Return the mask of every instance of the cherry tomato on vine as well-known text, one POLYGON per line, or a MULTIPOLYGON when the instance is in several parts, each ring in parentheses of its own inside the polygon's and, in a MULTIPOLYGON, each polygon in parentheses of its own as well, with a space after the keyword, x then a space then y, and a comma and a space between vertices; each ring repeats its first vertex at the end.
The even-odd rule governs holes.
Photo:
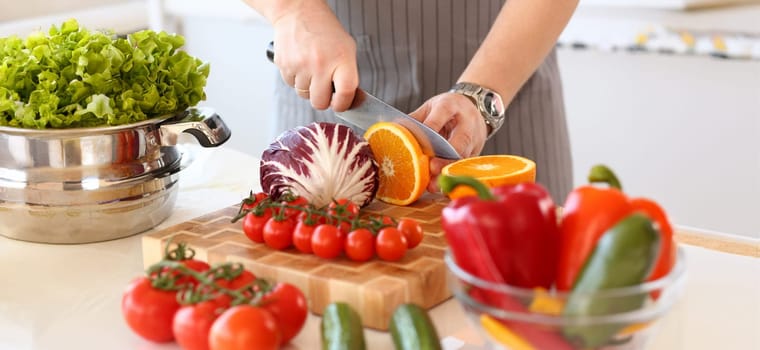
POLYGON ((244 218, 242 226, 243 226, 243 231, 248 238, 254 242, 260 243, 264 243, 263 229, 267 221, 272 217, 272 213, 270 210, 266 210, 261 216, 257 216, 252 213, 248 213, 244 218))
POLYGON ((173 320, 173 333, 178 344, 185 350, 205 350, 209 349, 209 335, 212 325, 222 312, 223 310, 222 306, 215 301, 205 301, 197 304, 182 306, 175 314, 173 320))
POLYGON ((341 198, 333 201, 328 205, 328 214, 334 216, 346 218, 350 220, 358 216, 360 209, 357 204, 345 198, 341 198))
POLYGON ((180 307, 176 297, 176 292, 157 289, 151 285, 151 280, 147 277, 140 277, 133 280, 127 287, 122 297, 121 307, 123 315, 129 327, 140 336, 153 342, 171 342, 174 338, 172 324, 175 314, 180 307))
POLYGON ((227 310, 213 323, 209 335, 209 345, 212 350, 247 350, 251 349, 266 350, 275 350, 279 348, 282 336, 275 319, 270 312, 262 308, 249 305, 238 305, 227 310))
POLYGON ((314 227, 320 224, 324 224, 328 223, 328 217, 319 213, 310 213, 303 211, 297 216, 297 221, 302 222, 306 222, 311 223, 314 227))
POLYGON ((341 242, 344 242, 347 236, 351 230, 351 224, 348 222, 340 222, 337 226, 338 230, 339 238, 341 242))
POLYGON ((414 248, 419 245, 422 240, 424 236, 423 230, 420 224, 416 220, 405 218, 398 221, 397 229, 405 236, 407 243, 409 249, 414 248))
POLYGON ((313 253, 321 258, 330 259, 339 256, 343 249, 343 244, 336 226, 328 224, 323 224, 316 227, 313 233, 311 243, 313 253))
POLYGON ((273 217, 268 220, 263 228, 263 239, 268 246, 274 249, 283 250, 291 246, 293 242, 294 225, 294 221, 289 219, 281 219, 279 221, 277 217, 273 217))
POLYGON ((268 198, 267 194, 263 192, 259 192, 255 194, 252 193, 248 198, 246 198, 242 201, 241 206, 242 210, 249 210, 253 208, 264 199, 268 198))
POLYGON ((301 252, 309 254, 313 252, 311 242, 313 233, 316 227, 316 224, 312 225, 307 224, 305 221, 299 221, 296 225, 293 232, 293 245, 301 252))
POLYGON ((385 215, 382 218, 382 224, 386 226, 395 226, 396 224, 393 218, 389 216, 385 215))
POLYGON ((396 261, 402 259, 408 249, 408 245, 404 236, 396 227, 387 227, 380 230, 376 238, 376 251, 378 256, 382 259, 388 261, 396 261))
POLYGON ((260 306, 270 312, 277 322, 282 335, 280 344, 285 345, 300 332, 304 325, 308 314, 307 302, 305 297, 301 290, 289 283, 278 283, 272 290, 262 298, 260 306))
POLYGON ((351 260, 361 262, 370 260, 374 256, 375 250, 374 243, 375 245, 375 238, 369 230, 365 228, 359 228, 349 233, 345 241, 345 253, 351 260))
MULTIPOLYGON (((304 208, 310 203, 304 196, 298 196, 289 201, 282 201, 282 203, 291 206, 300 207, 304 208)), ((285 217, 290 219, 291 218, 296 218, 302 213, 302 209, 292 208, 285 208, 285 217)))

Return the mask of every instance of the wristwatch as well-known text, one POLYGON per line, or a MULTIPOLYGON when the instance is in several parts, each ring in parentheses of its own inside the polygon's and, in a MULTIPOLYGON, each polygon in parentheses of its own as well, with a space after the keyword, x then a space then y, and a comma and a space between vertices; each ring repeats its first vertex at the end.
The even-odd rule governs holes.
POLYGON ((505 118, 505 107, 501 96, 496 92, 492 90, 476 84, 464 82, 461 82, 454 85, 450 90, 450 92, 458 93, 469 97, 477 107, 485 121, 488 128, 487 138, 489 138, 503 125, 505 118))

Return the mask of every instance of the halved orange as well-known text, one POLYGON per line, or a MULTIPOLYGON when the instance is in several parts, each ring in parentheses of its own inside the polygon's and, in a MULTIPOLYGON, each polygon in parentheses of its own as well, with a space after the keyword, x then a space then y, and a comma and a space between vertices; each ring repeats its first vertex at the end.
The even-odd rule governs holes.
MULTIPOLYGON (((534 161, 526 158, 514 155, 485 155, 462 159, 449 164, 442 169, 441 174, 446 175, 453 175, 460 176, 464 175, 473 177, 484 183, 487 187, 495 187, 508 184, 516 184, 526 182, 535 182, 536 170, 536 165, 534 161)), ((453 199, 469 195, 475 195, 475 191, 468 187, 459 186, 449 193, 448 197, 453 199)))
POLYGON ((369 143, 370 147, 379 166, 379 185, 376 198, 385 202, 396 205, 408 205, 420 198, 425 191, 430 179, 429 168, 429 158, 423 152, 417 140, 406 128, 398 124, 390 122, 379 122, 371 126, 365 133, 364 137, 369 143))

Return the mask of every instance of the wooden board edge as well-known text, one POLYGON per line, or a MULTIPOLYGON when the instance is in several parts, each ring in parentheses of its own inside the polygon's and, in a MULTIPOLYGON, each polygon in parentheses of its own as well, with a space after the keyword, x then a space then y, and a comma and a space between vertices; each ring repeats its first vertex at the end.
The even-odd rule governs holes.
POLYGON ((162 260, 163 256, 162 251, 162 239, 148 235, 143 235, 141 244, 142 248, 143 268, 146 270, 152 265, 162 260))
POLYGON ((748 241, 704 233, 687 230, 676 230, 674 239, 679 243, 688 245, 700 247, 708 249, 736 255, 748 256, 749 257, 760 258, 760 243, 748 241))

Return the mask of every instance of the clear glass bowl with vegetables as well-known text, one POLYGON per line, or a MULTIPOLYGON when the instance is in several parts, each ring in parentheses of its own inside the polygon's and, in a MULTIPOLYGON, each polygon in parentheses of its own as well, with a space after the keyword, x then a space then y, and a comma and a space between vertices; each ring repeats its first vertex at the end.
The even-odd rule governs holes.
POLYGON ((569 193, 560 211, 547 190, 535 182, 489 188, 473 178, 441 175, 438 182, 444 194, 459 186, 468 186, 478 194, 453 200, 442 211, 442 225, 449 247, 446 257, 451 292, 493 347, 512 349, 642 349, 656 329, 656 323, 677 301, 683 289, 685 268, 683 252, 679 251, 673 239, 673 229, 664 210, 653 200, 624 194, 620 181, 608 167, 599 164, 591 169, 588 185, 579 186, 569 193))
POLYGON ((495 283, 478 278, 459 267, 449 252, 445 258, 449 273, 449 286, 454 296, 462 306, 471 322, 493 349, 530 349, 643 349, 657 330, 659 321, 673 306, 682 294, 685 280, 685 264, 683 251, 679 250, 677 261, 670 273, 663 278, 627 287, 584 293, 558 292, 541 289, 530 289, 495 283), (605 311, 622 305, 639 305, 628 311, 605 311), (577 305, 572 313, 568 308, 569 304, 577 305))

